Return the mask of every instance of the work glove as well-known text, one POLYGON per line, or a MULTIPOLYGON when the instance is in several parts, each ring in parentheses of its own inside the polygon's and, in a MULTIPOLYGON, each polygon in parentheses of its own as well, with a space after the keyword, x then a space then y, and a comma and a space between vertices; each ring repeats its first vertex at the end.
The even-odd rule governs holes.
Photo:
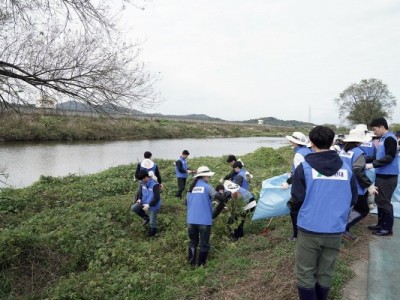
POLYGON ((289 188, 289 184, 286 182, 285 182, 281 184, 280 188, 284 190, 288 189, 289 188))
POLYGON ((142 209, 147 213, 149 209, 149 204, 144 204, 142 209))
POLYGON ((223 183, 224 181, 224 179, 222 177, 219 181, 219 183, 223 183))
POLYGON ((369 169, 370 169, 374 168, 372 163, 367 163, 366 166, 367 171, 369 169))
POLYGON ((372 185, 367 188, 369 195, 379 194, 378 193, 378 188, 372 184, 372 185))

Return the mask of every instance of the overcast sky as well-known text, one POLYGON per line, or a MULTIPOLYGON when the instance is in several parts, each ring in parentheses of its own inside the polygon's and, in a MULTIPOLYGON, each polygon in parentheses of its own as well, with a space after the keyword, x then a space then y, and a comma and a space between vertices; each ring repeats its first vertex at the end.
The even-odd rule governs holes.
POLYGON ((326 123, 339 124, 338 112, 333 100, 348 86, 363 79, 374 78, 382 80, 399 102, 393 113, 393 122, 400 123, 400 0, 338 0, 332 1, 302 0, 152 0, 146 4, 145 10, 130 8, 124 13, 130 39, 141 41, 141 58, 152 73, 161 75, 156 87, 165 101, 153 110, 165 114, 203 114, 228 120, 243 120, 269 116, 287 120, 309 121, 309 110, 311 106, 311 122, 319 124, 326 123))

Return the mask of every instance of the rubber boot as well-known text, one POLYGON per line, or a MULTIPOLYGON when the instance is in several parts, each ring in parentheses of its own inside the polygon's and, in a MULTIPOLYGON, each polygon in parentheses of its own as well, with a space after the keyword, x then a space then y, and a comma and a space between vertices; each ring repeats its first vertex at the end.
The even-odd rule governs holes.
POLYGON ((206 262, 208 254, 208 251, 203 251, 199 253, 199 259, 198 266, 204 266, 206 262))
POLYGON ((156 235, 157 231, 157 229, 155 228, 150 228, 148 233, 148 237, 152 237, 156 235))
POLYGON ((300 300, 318 300, 315 288, 310 288, 298 287, 298 291, 299 297, 300 300))
POLYGON ((196 259, 197 253, 196 248, 192 247, 189 247, 188 250, 188 260, 190 264, 194 267, 196 264, 196 259))
POLYGON ((321 286, 317 283, 315 288, 318 300, 327 300, 330 288, 321 286))

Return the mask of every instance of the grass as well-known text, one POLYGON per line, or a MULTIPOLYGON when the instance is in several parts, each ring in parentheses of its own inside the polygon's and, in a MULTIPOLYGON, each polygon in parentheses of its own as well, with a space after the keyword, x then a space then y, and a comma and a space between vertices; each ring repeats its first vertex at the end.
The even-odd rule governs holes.
POLYGON ((111 119, 110 117, 102 116, 96 118, 75 116, 76 117, 68 117, 57 115, 23 115, 7 114, 3 113, 0 119, 0 141, 25 141, 66 140, 70 141, 75 140, 127 140, 150 139, 173 138, 195 138, 218 137, 237 137, 260 136, 282 136, 293 132, 294 128, 286 128, 279 127, 271 128, 267 126, 243 126, 239 125, 180 122, 167 120, 138 120, 127 118, 111 119))
MULTIPOLYGON (((176 185, 173 169, 173 162, 169 160, 157 160, 166 186, 162 195, 163 205, 159 215, 159 235, 155 238, 146 238, 146 229, 141 226, 141 220, 129 210, 137 185, 132 181, 135 165, 118 166, 100 173, 87 176, 70 175, 62 178, 43 177, 33 185, 23 189, 3 189, 0 193, 0 298, 7 299, 222 299, 296 299, 295 279, 293 271, 295 244, 286 241, 292 230, 289 216, 273 219, 267 231, 265 227, 269 220, 247 221, 245 227, 245 237, 235 243, 229 240, 227 230, 228 213, 221 214, 213 225, 211 241, 212 247, 207 267, 191 269, 186 262, 188 239, 186 224, 186 209, 182 202, 174 197, 176 185)), ((255 176, 251 183, 256 199, 263 179, 289 171, 292 151, 288 146, 277 150, 263 148, 241 157, 247 167, 255 176)), ((338 261, 332 293, 334 299, 340 299, 341 288, 352 275, 349 266, 355 258, 350 251, 345 251, 338 261)), ((211 182, 214 187, 223 175, 229 172, 229 167, 225 162, 226 157, 204 157, 192 159, 188 162, 193 169, 206 164, 216 173, 211 182)), ((351 247, 345 243, 345 249, 351 247)))

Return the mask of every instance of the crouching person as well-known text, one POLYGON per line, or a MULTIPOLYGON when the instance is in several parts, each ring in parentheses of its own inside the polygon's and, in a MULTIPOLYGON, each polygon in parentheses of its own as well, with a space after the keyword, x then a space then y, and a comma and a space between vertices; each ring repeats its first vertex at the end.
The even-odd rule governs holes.
POLYGON ((254 197, 249 191, 230 181, 226 180, 223 185, 219 184, 216 189, 223 197, 224 201, 221 201, 216 207, 213 212, 213 218, 217 217, 221 211, 225 208, 225 204, 231 199, 235 199, 241 198, 243 203, 237 203, 237 205, 231 205, 232 210, 230 212, 230 216, 228 220, 228 227, 232 241, 236 241, 240 238, 244 236, 244 224, 247 216, 250 212, 254 211, 256 204, 254 197))
POLYGON ((139 215, 143 220, 143 224, 144 226, 150 223, 150 227, 148 235, 150 237, 155 236, 157 232, 157 214, 161 206, 162 202, 160 196, 160 187, 159 183, 150 177, 149 173, 145 170, 141 170, 138 174, 137 178, 140 182, 140 186, 135 197, 135 202, 132 207, 132 211, 139 215))
POLYGON ((197 169, 197 172, 187 194, 187 214, 188 234, 190 239, 188 253, 189 251, 188 259, 191 265, 195 267, 196 263, 197 247, 199 246, 200 249, 198 261, 198 266, 205 265, 210 248, 210 241, 211 229, 213 217, 212 213, 213 209, 212 202, 215 199, 222 201, 222 196, 208 183, 211 176, 212 176, 216 173, 211 172, 209 168, 205 166, 202 166, 197 169))

